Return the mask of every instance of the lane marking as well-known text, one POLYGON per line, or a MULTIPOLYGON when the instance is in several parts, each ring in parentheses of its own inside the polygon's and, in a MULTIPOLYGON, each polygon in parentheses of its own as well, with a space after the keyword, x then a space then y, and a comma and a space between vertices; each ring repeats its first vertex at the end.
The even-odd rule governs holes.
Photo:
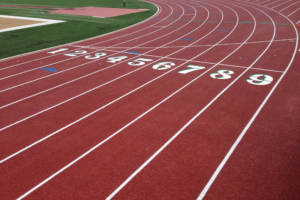
POLYGON ((296 4, 300 3, 298 0, 297 2, 295 2, 284 8, 279 11, 280 13, 285 10, 295 5, 296 4))
POLYGON ((288 15, 287 16, 289 17, 294 14, 298 12, 300 9, 300 8, 297 8, 297 9, 288 15))
MULTIPOLYGON (((294 41, 297 39, 295 38, 288 38, 286 39, 279 39, 273 41, 275 42, 294 41)), ((222 46, 237 45, 241 44, 241 42, 236 42, 238 43, 226 43, 218 44, 218 46, 222 46)), ((245 43, 248 44, 264 43, 268 43, 267 39, 262 41, 252 41, 245 43)), ((126 46, 123 46, 119 47, 107 47, 108 49, 105 50, 111 51, 109 50, 116 48, 116 49, 129 48, 133 48, 131 47, 126 46)), ((188 47, 204 47, 208 46, 209 47, 214 45, 212 44, 205 44, 201 45, 193 45, 188 47)), ((106 48, 106 47, 99 47, 83 46, 78 46, 83 48, 99 49, 106 48)), ((181 48, 186 46, 166 46, 164 47, 158 47, 161 48, 181 48)), ((145 46, 147 47, 137 47, 138 50, 138 48, 145 49, 151 48, 155 48, 158 46, 153 46, 149 47, 145 46)), ((79 45, 69 45, 72 46, 77 46, 79 45)), ((285 25, 287 24, 283 24, 281 25, 285 25)), ((300 24, 300 21, 299 22, 300 24)))
POLYGON ((181 40, 189 41, 193 41, 195 39, 189 38, 181 38, 181 40))
MULTIPOLYGON (((179 58, 168 56, 162 56, 154 55, 146 53, 143 55, 156 58, 166 58, 172 60, 184 61, 188 61, 188 59, 179 58)), ((279 73, 283 73, 283 71, 279 70, 268 69, 268 68, 272 68, 274 66, 267 66, 269 67, 263 66, 259 67, 252 67, 251 69, 259 70, 263 71, 267 71, 279 73)), ((247 68, 247 66, 237 65, 229 64, 225 63, 221 63, 220 65, 229 66, 229 67, 242 68, 247 68)), ((216 62, 201 61, 197 60, 192 60, 189 62, 194 62, 204 64, 202 63, 209 64, 216 64, 216 62)), ((123 53, 123 51, 111 50, 105 50, 108 51, 122 53, 123 53)), ((249 42, 245 43, 248 44, 249 44, 249 42)), ((215 46, 219 46, 221 45, 217 45, 215 46)), ((194 47, 194 45, 191 46, 194 47)), ((294 40, 293 38, 292 40, 294 40)), ((274 41, 276 41, 275 39, 274 41)), ((0 108, 1 110, 1 106, 0 108)))
POLYGON ((125 53, 134 54, 140 54, 140 52, 134 51, 125 51, 125 53))
POLYGON ((54 68, 40 68, 40 69, 52 72, 56 72, 58 71, 54 68))
POLYGON ((290 2, 294 0, 287 0, 289 1, 285 1, 275 6, 271 7, 271 9, 273 9, 282 5, 290 2))

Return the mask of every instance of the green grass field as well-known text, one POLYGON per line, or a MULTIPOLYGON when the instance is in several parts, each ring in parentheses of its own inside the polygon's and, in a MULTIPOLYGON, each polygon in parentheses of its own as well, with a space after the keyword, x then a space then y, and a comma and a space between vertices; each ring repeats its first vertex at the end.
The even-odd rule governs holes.
MULTIPOLYGON (((156 10, 155 6, 146 2, 135 0, 126 0, 126 8, 145 8, 150 10, 145 12, 110 18, 105 19, 99 18, 81 16, 59 15, 47 13, 47 9, 16 8, 0 7, 0 15, 8 15, 54 19, 67 21, 62 23, 38 27, 0 33, 0 58, 3 58, 23 53, 50 47, 79 40, 103 34, 129 26, 145 19, 155 14, 156 10)), ((48 6, 62 8, 70 8, 88 6, 111 7, 122 7, 122 0, 61 0, 57 1, 51 0, 0 0, 0 5, 20 5, 43 6, 48 6)))

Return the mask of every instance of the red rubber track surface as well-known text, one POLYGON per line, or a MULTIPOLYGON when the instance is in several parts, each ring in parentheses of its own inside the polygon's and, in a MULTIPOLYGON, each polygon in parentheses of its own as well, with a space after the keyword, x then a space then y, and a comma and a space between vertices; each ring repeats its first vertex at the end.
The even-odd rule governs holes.
POLYGON ((300 199, 300 154, 300 92, 299 75, 300 55, 298 42, 299 38, 300 2, 296 0, 215 0, 209 1, 149 0, 160 9, 154 16, 143 22, 125 29, 101 36, 61 46, 0 60, 0 199, 152 199, 177 199, 250 199, 300 199))

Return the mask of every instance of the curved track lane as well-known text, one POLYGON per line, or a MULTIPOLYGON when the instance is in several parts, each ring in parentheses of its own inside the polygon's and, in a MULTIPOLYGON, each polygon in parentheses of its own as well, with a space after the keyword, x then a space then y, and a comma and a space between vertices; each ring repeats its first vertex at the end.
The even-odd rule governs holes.
POLYGON ((218 1, 177 1, 151 1, 159 7, 157 14, 144 22, 110 34, 6 59, 0 60, 0 146, 0 195, 6 199, 195 199, 252 199, 298 199, 299 172, 297 154, 299 136, 292 133, 299 130, 298 123, 300 94, 296 92, 300 85, 293 83, 299 73, 295 65, 299 63, 297 19, 297 1, 256 1, 252 0, 218 1), (291 163, 288 167, 289 173, 282 173, 282 169, 287 167, 286 162, 291 163), (285 129, 290 137, 281 137, 285 129), (271 163, 266 162, 270 157, 271 163))

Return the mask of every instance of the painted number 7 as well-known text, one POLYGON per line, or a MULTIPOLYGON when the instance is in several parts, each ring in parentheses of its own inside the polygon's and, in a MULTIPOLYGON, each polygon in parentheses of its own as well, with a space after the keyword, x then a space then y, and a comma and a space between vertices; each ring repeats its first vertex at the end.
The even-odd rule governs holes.
POLYGON ((183 74, 187 74, 194 71, 205 69, 205 67, 203 66, 192 65, 188 65, 187 68, 188 69, 183 69, 179 71, 178 72, 178 73, 183 74))

